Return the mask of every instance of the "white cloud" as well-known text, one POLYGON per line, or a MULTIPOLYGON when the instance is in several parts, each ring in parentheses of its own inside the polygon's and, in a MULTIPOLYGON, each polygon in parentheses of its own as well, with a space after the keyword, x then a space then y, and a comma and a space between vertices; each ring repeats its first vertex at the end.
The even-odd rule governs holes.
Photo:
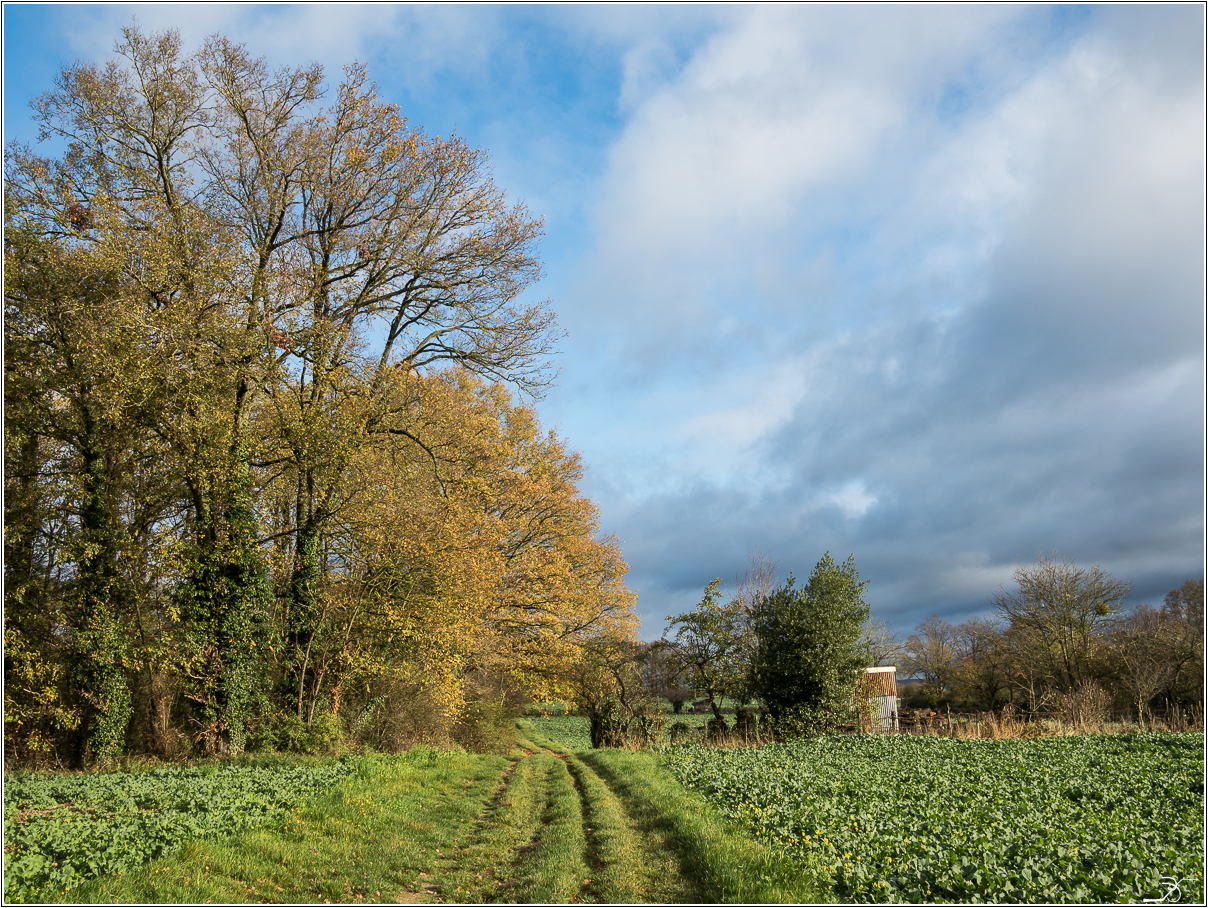
POLYGON ((878 501, 877 497, 869 493, 863 481, 856 479, 843 484, 839 489, 826 493, 822 496, 824 501, 838 507, 848 519, 863 517, 878 501))

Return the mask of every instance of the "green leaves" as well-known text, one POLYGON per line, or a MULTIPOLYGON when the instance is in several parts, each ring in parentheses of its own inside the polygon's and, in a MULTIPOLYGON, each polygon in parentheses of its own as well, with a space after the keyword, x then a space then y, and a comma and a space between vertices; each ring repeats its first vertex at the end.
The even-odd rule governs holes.
POLYGON ((327 789, 355 772, 350 764, 334 762, 315 766, 258 768, 231 766, 215 771, 211 767, 163 769, 143 774, 118 773, 66 776, 32 776, 4 781, 5 901, 34 902, 54 899, 88 879, 129 870, 157 857, 176 853, 188 840, 224 836, 271 821, 296 808, 302 800, 327 789))
POLYGON ((864 659, 859 650, 860 633, 870 611, 862 595, 868 582, 861 582, 852 556, 838 566, 827 552, 817 564, 804 588, 796 589, 791 575, 787 584, 756 603, 753 624, 758 643, 752 669, 755 690, 773 717, 786 730, 809 733, 828 730, 838 717, 850 710, 851 698, 864 659))
POLYGON ((684 747, 666 749, 661 757, 683 784, 695 789, 762 840, 780 846, 794 861, 815 861, 828 868, 830 884, 837 898, 860 902, 1053 902, 1126 901, 1160 897, 1159 876, 1180 878, 1185 901, 1203 900, 1203 790, 1187 783, 1203 777, 1203 739, 1200 735, 1139 734, 1002 741, 870 736, 830 737, 748 750, 684 747))

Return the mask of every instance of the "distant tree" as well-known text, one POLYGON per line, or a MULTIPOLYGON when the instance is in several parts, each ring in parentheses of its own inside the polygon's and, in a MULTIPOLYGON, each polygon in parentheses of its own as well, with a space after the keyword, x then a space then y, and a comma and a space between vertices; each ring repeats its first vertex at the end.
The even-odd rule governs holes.
POLYGON ((1171 701, 1198 705, 1202 711, 1204 696, 1204 585, 1202 580, 1189 579, 1179 588, 1168 593, 1160 613, 1169 621, 1168 654, 1173 666, 1172 677, 1166 693, 1171 701))
POLYGON ((673 712, 677 714, 681 713, 684 705, 692 696, 692 692, 685 669, 682 663, 663 641, 656 641, 643 647, 638 668, 643 685, 650 696, 666 699, 672 706, 673 712))
POLYGON ((1168 592, 1165 597, 1163 611, 1173 617, 1187 622, 1198 635, 1202 636, 1204 632, 1204 584, 1202 580, 1188 579, 1180 588, 1168 592))
POLYGON ((751 667, 757 658, 758 638, 754 631, 754 617, 758 603, 774 590, 778 573, 778 563, 765 553, 755 552, 748 555, 749 563, 743 574, 735 576, 735 591, 728 606, 732 611, 737 632, 736 639, 736 659, 739 664, 740 683, 734 689, 732 696, 745 706, 758 697, 752 682, 751 667))
POLYGON ((1169 685, 1176 670, 1177 662, 1171 658, 1173 623, 1168 616, 1149 605, 1141 604, 1122 619, 1112 631, 1108 649, 1108 658, 1115 662, 1121 688, 1136 708, 1138 721, 1143 727, 1150 703, 1155 696, 1169 685))
POLYGON ((862 628, 859 643, 859 647, 867 666, 871 667, 884 666, 895 666, 904 660, 906 654, 902 643, 896 634, 889 632, 886 624, 883 620, 870 618, 862 628))
POLYGON ((855 688, 866 662, 859 646, 861 630, 868 618, 870 608, 863 598, 867 582, 861 582, 852 557, 837 565, 828 553, 817 563, 805 587, 798 589, 791 574, 786 584, 758 602, 753 623, 758 644, 752 670, 753 686, 782 733, 812 733, 829 730, 852 713, 855 688))
POLYGON ((1001 629, 994 621, 979 617, 954 626, 956 659, 952 676, 954 692, 967 701, 987 709, 996 708, 1000 693, 1009 688, 1009 663, 1010 655, 1005 646, 1001 629))
POLYGON ((1018 589, 1009 592, 1001 589, 993 596, 993 605, 999 615, 1011 625, 1018 657, 1027 667, 1026 674, 1061 692, 1068 692, 1094 674, 1092 660, 1096 637, 1105 630, 1120 611, 1131 585, 1113 578, 1098 566, 1086 570, 1065 559, 1059 560, 1045 556, 1028 566, 1020 566, 1013 574, 1018 589))
POLYGON ((952 679, 956 661, 956 651, 957 635, 954 627, 936 615, 932 615, 917 627, 917 632, 909 637, 905 645, 906 656, 902 663, 905 673, 922 679, 923 691, 933 708, 945 696, 946 690, 952 679))

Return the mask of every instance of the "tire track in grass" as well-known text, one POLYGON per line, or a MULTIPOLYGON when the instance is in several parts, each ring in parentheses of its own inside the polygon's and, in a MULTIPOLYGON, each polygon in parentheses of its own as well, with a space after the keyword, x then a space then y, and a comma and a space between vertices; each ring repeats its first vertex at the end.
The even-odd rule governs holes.
POLYGON ((680 876, 692 893, 677 900, 702 903, 815 903, 828 900, 824 886, 789 862, 779 852, 758 841, 705 802, 701 796, 684 788, 647 752, 606 750, 583 752, 582 757, 615 791, 654 849, 674 857, 680 876))
POLYGON ((657 903, 681 903, 694 900, 695 892, 680 873, 678 862, 657 836, 653 837, 634 820, 617 794, 602 777, 576 755, 568 757, 568 764, 575 776, 582 799, 590 844, 587 854, 593 874, 590 884, 584 890, 584 900, 610 904, 657 903))
POLYGON ((550 752, 565 760, 580 798, 584 833, 583 861, 590 873, 580 892, 580 901, 612 904, 697 902, 701 900, 698 888, 683 874, 676 850, 661 828, 645 819, 641 810, 627 809, 624 797, 614 790, 615 786, 583 758, 591 759, 591 752, 575 754, 539 734, 526 724, 521 726, 534 750, 550 752))
POLYGON ((563 759, 546 751, 527 758, 540 767, 543 774, 543 795, 544 809, 540 819, 541 825, 530 846, 521 853, 513 866, 514 877, 509 890, 504 893, 506 901, 543 904, 567 903, 581 900, 582 889, 590 877, 585 863, 586 837, 580 800, 570 773, 563 759))
POLYGON ((527 756, 505 768, 503 779, 491 801, 454 852, 439 862, 437 883, 424 889, 438 896, 440 902, 493 902, 511 875, 510 869, 519 855, 531 845, 543 806, 539 801, 538 766, 527 756))

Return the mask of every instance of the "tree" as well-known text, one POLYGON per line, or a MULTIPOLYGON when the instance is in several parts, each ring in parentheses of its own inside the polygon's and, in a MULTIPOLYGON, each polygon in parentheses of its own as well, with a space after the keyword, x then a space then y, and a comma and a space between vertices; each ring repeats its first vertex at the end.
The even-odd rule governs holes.
POLYGON ((883 620, 870 618, 865 624, 861 631, 859 647, 867 667, 888 666, 895 666, 905 658, 905 651, 897 634, 891 633, 883 620))
POLYGON ((656 641, 644 647, 639 665, 639 671, 643 685, 650 696, 665 699, 670 703, 675 714, 682 713, 684 704, 691 699, 693 692, 688 682, 688 676, 682 663, 664 641, 656 641))
MULTIPOLYGON (((459 369, 409 380, 415 403, 428 425, 414 430, 423 444, 393 451, 369 444, 360 450, 334 500, 339 502, 315 588, 318 605, 306 650, 292 653, 281 666, 295 673, 296 708, 302 720, 346 706, 354 711, 378 697, 382 714, 399 714, 407 699, 432 703, 442 716, 456 717, 486 690, 540 700, 571 695, 581 673, 583 648, 604 639, 633 644, 633 595, 622 583, 626 568, 615 540, 599 537, 596 509, 578 493, 579 457, 552 433, 542 434, 531 408, 514 405, 504 390, 459 369), (428 451, 457 451, 437 472, 428 451)), ((282 585, 288 588, 292 562, 285 537, 285 552, 275 557, 282 585)), ((276 619, 283 636, 292 601, 283 595, 276 619)), ((423 737, 440 738, 440 722, 431 720, 423 737)), ((280 488, 287 511, 291 490, 287 482, 280 488)))
POLYGON ((1114 579, 1097 565, 1089 569, 1080 568, 1070 560, 1041 557, 1034 564, 1017 568, 1013 575, 1018 588, 1010 592, 1001 589, 992 597, 993 606, 1001 617, 1010 624, 1021 659, 1058 691, 1068 692, 1093 675, 1092 658, 1096 638, 1119 612, 1130 589, 1130 584, 1114 579))
POLYGON ((242 47, 217 36, 189 55, 175 32, 149 36, 132 27, 123 31, 116 61, 103 67, 74 64, 34 106, 45 135, 63 140, 67 151, 54 160, 17 147, 6 150, 5 266, 5 627, 6 725, 6 754, 62 751, 104 758, 145 737, 135 726, 148 714, 211 753, 237 753, 254 733, 263 744, 283 722, 363 727, 366 714, 403 716, 402 700, 422 704, 382 740, 439 739, 483 697, 549 696, 568 692, 586 647, 603 638, 632 642, 635 619, 619 544, 599 533, 597 510, 579 491, 580 458, 511 396, 541 394, 558 329, 547 303, 522 299, 541 274, 535 251, 543 225, 491 183, 487 156, 456 138, 427 137, 380 97, 360 66, 327 99, 319 67, 271 71, 242 47))
POLYGON ((1138 721, 1143 729, 1151 700, 1169 685, 1177 669, 1177 663, 1171 659, 1171 646, 1174 630, 1168 616, 1148 605, 1143 604, 1121 619, 1111 631, 1109 655, 1116 662, 1121 686, 1136 707, 1138 721))
MULTIPOLYGON (((379 97, 362 68, 352 67, 326 107, 319 67, 271 71, 242 47, 218 36, 188 56, 174 31, 151 36, 127 27, 117 45, 119 59, 101 68, 80 63, 64 70, 54 90, 33 104, 44 134, 66 142, 65 155, 52 161, 19 147, 6 150, 6 237, 18 230, 69 255, 89 255, 107 277, 106 302, 125 316, 129 384, 156 405, 123 412, 123 431, 166 449, 183 494, 163 509, 184 533, 173 556, 183 575, 172 591, 190 653, 182 653, 200 736, 211 750, 239 751, 265 669, 265 632, 276 594, 288 598, 285 654, 306 654, 332 603, 320 602, 324 553, 341 518, 343 481, 357 452, 372 444, 386 449, 418 445, 414 409, 399 395, 397 378, 427 374, 454 365, 539 394, 556 331, 548 305, 519 300, 541 272, 534 253, 542 222, 506 200, 490 180, 486 156, 456 139, 428 138, 379 97), (259 523, 258 495, 269 482, 293 486, 288 520, 267 534, 259 523), (266 542, 289 538, 290 569, 284 586, 270 587, 266 542)), ((287 700, 316 687, 313 664, 277 665, 287 700)), ((114 562, 111 551, 87 546, 83 566, 90 577, 114 562)), ((117 675, 106 675, 117 714, 121 712, 117 675)), ((121 641, 123 633, 98 627, 96 640, 121 641)), ((81 624, 80 644, 93 651, 81 624)))
POLYGON ((1189 579, 1182 586, 1166 595, 1161 611, 1171 631, 1168 637, 1168 655, 1173 669, 1167 693, 1172 702, 1182 702, 1197 706, 1202 710, 1204 697, 1204 585, 1202 580, 1189 579))
POLYGON ((652 709, 641 681, 639 668, 643 647, 635 641, 610 634, 605 634, 586 640, 579 653, 573 676, 573 692, 576 703, 589 717, 592 746, 596 748, 624 746, 632 736, 636 723, 641 743, 649 743, 652 738, 653 722, 646 716, 652 709))
POLYGON ((787 584, 762 599, 756 607, 754 627, 758 639, 757 658, 751 668, 755 689, 774 720, 782 730, 812 732, 830 729, 852 712, 855 687, 865 666, 859 643, 861 631, 870 613, 863 596, 868 582, 860 580, 852 555, 842 564, 836 564, 828 553, 816 565, 805 587, 797 590, 791 574, 787 584))
POLYGON ((722 732, 728 731, 727 723, 721 714, 718 701, 725 695, 733 695, 744 687, 747 673, 745 627, 739 606, 734 599, 723 604, 720 591, 721 579, 717 578, 707 585, 701 602, 691 611, 667 618, 669 629, 676 628, 674 639, 663 641, 688 676, 692 687, 705 692, 716 727, 722 732))
POLYGON ((924 692, 933 707, 944 697, 955 667, 957 635, 952 625, 936 615, 932 615, 918 626, 917 633, 910 636, 905 644, 906 656, 902 663, 906 673, 921 678, 924 692))
MULTIPOLYGON (((5 311, 5 427, 22 451, 20 482, 6 524, 6 584, 6 626, 16 635, 27 620, 44 626, 36 633, 51 650, 59 648, 45 636, 45 618, 64 629, 65 706, 75 714, 68 762, 79 767, 88 756, 103 762, 121 753, 132 708, 128 667, 134 663, 127 626, 135 617, 139 583, 121 565, 138 560, 154 531, 154 519, 180 486, 145 467, 164 452, 154 439, 139 434, 132 423, 154 406, 154 393, 145 379, 135 343, 137 324, 124 304, 120 278, 94 250, 83 246, 65 247, 12 225, 6 232, 5 311), (56 555, 71 562, 69 580, 52 588, 33 584, 33 556, 46 519, 58 523, 62 534, 56 555), (60 476, 55 517, 37 510, 40 459, 55 449, 54 471, 60 476)), ((21 651, 17 635, 10 642, 21 651)))
POLYGON ((986 709, 996 708, 1000 692, 1009 689, 1010 653, 1004 643, 1002 631, 993 621, 983 618, 974 618, 954 626, 957 659, 951 677, 954 692, 986 709))

